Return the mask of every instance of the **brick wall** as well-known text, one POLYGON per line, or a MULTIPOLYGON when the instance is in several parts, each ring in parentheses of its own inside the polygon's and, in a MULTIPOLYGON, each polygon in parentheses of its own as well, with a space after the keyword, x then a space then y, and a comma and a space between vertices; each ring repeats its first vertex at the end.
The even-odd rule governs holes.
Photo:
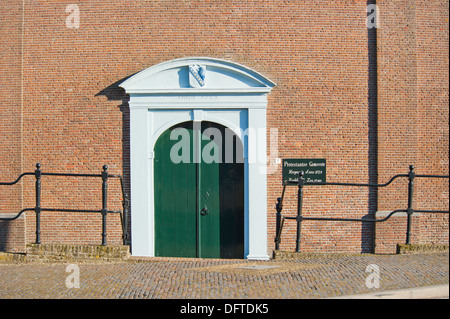
MULTIPOLYGON (((378 78, 378 169, 380 182, 386 182, 391 175, 408 173, 408 165, 414 165, 417 174, 427 174, 448 175, 449 128, 448 89, 448 1, 381 1, 377 2, 381 12, 381 27, 377 30, 379 71, 378 78)), ((414 209, 449 210, 448 180, 430 179, 415 179, 414 209)), ((415 230, 415 243, 433 243, 437 244, 448 243, 448 215, 434 214, 421 214, 416 222, 420 226, 415 230)), ((378 192, 378 210, 383 211, 407 208, 407 180, 402 180, 378 192)), ((388 223, 377 224, 377 247, 382 233, 386 236, 397 237, 397 228, 388 223)), ((401 231, 401 238, 393 242, 404 243, 405 234, 401 231)), ((390 252, 396 252, 392 245, 390 252)))
MULTIPOLYGON (((292 12, 296 22, 293 40, 289 42, 290 56, 286 60, 276 61, 291 71, 274 79, 279 85, 269 97, 268 126, 279 130, 279 158, 327 158, 327 181, 368 183, 371 179, 373 168, 368 165, 376 155, 369 146, 371 121, 373 117, 370 76, 370 41, 366 23, 366 2, 334 2, 332 6, 321 3, 295 3, 297 9, 292 12)), ((302 227, 302 251, 371 251, 371 230, 367 226, 356 223, 315 222, 305 221, 302 227)), ((307 216, 321 216, 359 218, 373 213, 367 189, 346 189, 335 187, 306 187, 303 214, 307 216)), ((269 249, 273 249, 275 233, 275 200, 281 193, 281 166, 276 174, 269 176, 268 186, 269 249)), ((295 221, 286 221, 280 249, 295 249, 295 221)), ((290 187, 286 196, 283 214, 292 216, 296 214, 296 187, 290 187)), ((281 37, 280 42, 290 39, 281 37)), ((293 35, 287 30, 284 35, 293 35)))
MULTIPOLYGON (((442 53, 448 48, 448 24, 442 16, 448 13, 448 1, 433 1, 432 12, 419 9, 426 3, 417 1, 418 9, 402 7, 397 1, 379 1, 383 13, 382 26, 376 33, 366 27, 366 1, 275 1, 271 0, 251 1, 196 0, 134 1, 26 1, 22 21, 22 1, 13 0, 1 9, 8 28, 2 27, 1 47, 3 68, 0 76, 3 97, 10 105, 0 108, 1 125, 9 135, 1 135, 0 160, 10 164, 11 170, 1 170, 1 179, 10 179, 21 171, 33 171, 35 163, 41 162, 43 171, 100 173, 103 164, 108 164, 111 172, 129 177, 129 116, 126 96, 116 83, 142 70, 163 61, 190 56, 206 56, 231 60, 257 70, 278 84, 269 96, 268 127, 278 129, 278 158, 327 158, 327 181, 360 182, 384 182, 389 174, 405 171, 413 159, 429 165, 420 168, 421 172, 436 172, 437 163, 447 160, 447 165, 439 166, 439 173, 448 173, 448 158, 443 155, 448 149, 448 134, 441 127, 448 127, 448 111, 442 107, 448 100, 448 75, 438 67, 448 68, 448 57, 442 53), (80 10, 80 28, 66 28, 67 5, 77 3, 80 10), (416 16, 415 24, 407 27, 402 17, 416 16), (23 113, 21 109, 21 81, 23 80, 23 113), (23 53, 20 46, 23 20, 23 53), (9 84, 4 96, 2 83, 9 84), (376 56, 375 43, 378 42, 378 66, 376 56), (19 67, 23 56, 23 77, 19 67), (431 82, 436 91, 426 89, 431 82), (430 99, 437 99, 429 109, 430 99), (374 78, 378 67, 379 79, 374 78)), ((404 202, 396 192, 376 194, 365 189, 353 189, 311 187, 305 190, 304 214, 311 216, 341 216, 359 218, 404 202)), ((324 223, 304 222, 302 250, 368 252, 373 249, 373 230, 370 225, 355 223, 324 223)), ((89 214, 42 213, 42 242, 90 244, 100 242, 101 216, 89 214)), ((43 178, 42 206, 99 209, 101 204, 100 181, 43 178)), ((281 191, 281 165, 277 172, 268 176, 268 251, 272 250, 275 233, 275 203, 281 191)), ((23 182, 23 203, 21 189, 12 194, 1 192, 0 212, 5 207, 34 207, 33 178, 23 182)), ((108 220, 108 239, 110 244, 121 244, 119 218, 111 214, 108 220)), ((281 248, 291 250, 295 245, 295 224, 288 221, 281 248)), ((284 214, 295 215, 296 191, 295 187, 288 189, 284 214)), ((34 241, 34 214, 28 213, 26 220, 26 243, 34 241)), ((119 185, 111 183, 110 207, 120 209, 119 185)), ((441 205, 448 205, 448 196, 438 186, 441 205)), ((423 194, 420 202, 434 204, 434 195, 423 194)))
MULTIPOLYGON (((20 175, 22 162, 21 149, 21 130, 22 120, 21 85, 22 29, 22 3, 17 1, 1 3, 0 10, 0 99, 0 182, 13 182, 20 175)), ((17 214, 22 208, 22 183, 11 186, 0 186, 0 217, 8 218, 13 214, 17 214)), ((17 238, 17 230, 24 227, 25 217, 13 222, 0 222, 0 250, 24 250, 23 234, 17 238)))
MULTIPOLYGON (((375 252, 378 254, 392 254, 397 252, 397 244, 404 244, 406 239, 407 227, 407 219, 406 214, 397 214, 381 224, 377 224, 376 231, 376 248, 375 252)), ((419 244, 420 224, 420 217, 414 214, 411 220, 411 244, 419 244)), ((377 216, 378 218, 382 218, 386 217, 386 213, 381 216, 377 216)))
MULTIPOLYGON (((26 231, 25 227, 26 225, 25 220, 25 216, 23 213, 20 217, 12 221, 0 221, 0 252, 24 252, 26 243, 25 236, 26 231)), ((2 213, 0 217, 7 218, 13 218, 17 215, 18 211, 13 213, 2 213)))

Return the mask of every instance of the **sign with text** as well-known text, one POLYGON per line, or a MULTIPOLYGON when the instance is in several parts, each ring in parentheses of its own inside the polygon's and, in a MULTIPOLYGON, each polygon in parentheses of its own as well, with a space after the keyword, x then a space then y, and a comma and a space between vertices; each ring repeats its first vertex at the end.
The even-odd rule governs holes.
POLYGON ((283 184, 286 180, 289 183, 298 183, 299 172, 303 170, 305 182, 326 182, 326 159, 283 159, 282 167, 283 184))

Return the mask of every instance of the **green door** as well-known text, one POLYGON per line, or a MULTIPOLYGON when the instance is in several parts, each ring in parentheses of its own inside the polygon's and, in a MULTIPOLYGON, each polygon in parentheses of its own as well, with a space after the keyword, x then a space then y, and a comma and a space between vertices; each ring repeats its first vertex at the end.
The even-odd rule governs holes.
POLYGON ((211 122, 194 123, 187 122, 172 127, 161 135, 155 145, 154 179, 155 183, 155 255, 170 257, 231 258, 243 258, 244 250, 244 168, 242 154, 234 151, 242 147, 238 138, 234 135, 231 141, 233 147, 228 147, 230 140, 226 141, 225 127, 211 122), (232 161, 225 153, 232 151, 232 161))

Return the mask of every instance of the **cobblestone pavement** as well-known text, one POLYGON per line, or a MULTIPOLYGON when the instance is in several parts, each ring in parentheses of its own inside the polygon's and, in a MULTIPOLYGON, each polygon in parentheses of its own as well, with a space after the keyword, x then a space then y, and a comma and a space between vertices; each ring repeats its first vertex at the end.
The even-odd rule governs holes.
POLYGON ((416 255, 383 255, 319 256, 295 260, 248 261, 244 260, 197 260, 193 259, 181 260, 139 260, 110 263, 81 263, 71 266, 66 263, 49 264, 45 263, 0 264, 0 299, 40 298, 90 298, 104 298, 201 299, 315 299, 387 290, 445 284, 449 283, 449 256, 447 252, 416 255))

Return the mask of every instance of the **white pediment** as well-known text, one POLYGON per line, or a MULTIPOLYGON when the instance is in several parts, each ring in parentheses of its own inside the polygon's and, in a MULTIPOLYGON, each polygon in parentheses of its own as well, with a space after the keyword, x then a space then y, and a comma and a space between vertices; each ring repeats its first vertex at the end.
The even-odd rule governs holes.
POLYGON ((187 58, 177 59, 162 63, 148 68, 136 74, 119 85, 129 94, 187 93, 229 93, 233 92, 238 93, 268 93, 276 84, 257 72, 239 64, 219 59, 199 57, 195 58, 187 58), (189 68, 193 66, 200 66, 202 70, 202 76, 204 79, 201 84, 196 86, 192 84, 192 73, 189 68))

